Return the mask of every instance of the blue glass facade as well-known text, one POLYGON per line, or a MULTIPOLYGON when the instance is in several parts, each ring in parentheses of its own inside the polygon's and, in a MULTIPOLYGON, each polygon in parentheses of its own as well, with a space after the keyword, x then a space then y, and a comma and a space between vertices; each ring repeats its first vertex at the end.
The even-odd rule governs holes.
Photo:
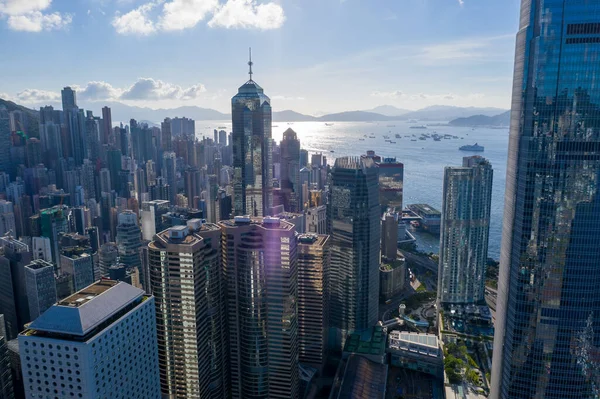
POLYGON ((267 216, 272 205, 272 150, 271 127, 272 114, 269 97, 265 95, 263 89, 251 79, 239 88, 237 95, 232 98, 232 121, 233 159, 234 215, 267 216))
POLYGON ((600 0, 522 0, 520 30, 517 35, 505 210, 493 365, 491 398, 597 398, 600 394, 600 93, 598 86, 600 75, 600 0))
POLYGON ((336 160, 330 176, 330 197, 328 203, 328 229, 331 236, 331 263, 329 269, 330 323, 329 342, 331 349, 338 351, 342 349, 348 333, 364 331, 375 325, 378 320, 380 247, 381 235, 378 170, 372 158, 341 157, 336 160))

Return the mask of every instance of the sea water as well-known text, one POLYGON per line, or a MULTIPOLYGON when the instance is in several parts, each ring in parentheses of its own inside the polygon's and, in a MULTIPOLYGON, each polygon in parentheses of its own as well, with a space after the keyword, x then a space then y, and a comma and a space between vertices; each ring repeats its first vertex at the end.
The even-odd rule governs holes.
MULTIPOLYGON (((332 126, 321 122, 273 122, 272 136, 276 143, 280 141, 285 130, 291 128, 297 133, 302 148, 309 151, 309 163, 311 153, 321 152, 326 156, 329 164, 333 165, 335 158, 345 156, 359 156, 369 150, 373 150, 382 157, 394 157, 404 164, 404 204, 426 203, 441 211, 443 184, 443 171, 446 166, 461 166, 463 156, 481 155, 490 161, 494 170, 489 247, 489 256, 495 259, 499 259, 504 198, 508 144, 508 128, 501 129, 442 126, 433 126, 434 122, 407 123, 406 121, 389 122, 333 122, 332 126), (421 134, 431 134, 435 132, 440 135, 448 134, 459 138, 436 141, 431 138, 419 141, 421 134), (459 146, 476 144, 486 147, 484 152, 468 152, 459 150, 459 146), (427 129, 416 129, 410 127, 427 124, 427 129), (388 136, 393 143, 386 142, 384 136, 388 136), (395 134, 400 134, 402 138, 396 138, 395 134), (369 138, 372 134, 376 138, 369 138)), ((231 122, 205 121, 196 123, 196 135, 213 138, 213 129, 224 126, 226 131, 231 132, 231 122)), ((439 238, 428 234, 416 232, 418 247, 421 251, 438 253, 439 248, 439 238)))

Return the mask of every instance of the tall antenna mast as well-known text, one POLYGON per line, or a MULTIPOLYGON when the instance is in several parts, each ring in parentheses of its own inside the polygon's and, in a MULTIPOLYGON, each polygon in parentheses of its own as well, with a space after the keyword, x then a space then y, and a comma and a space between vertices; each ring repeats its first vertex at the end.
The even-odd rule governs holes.
POLYGON ((251 52, 251 46, 249 49, 249 63, 248 61, 249 69, 249 73, 250 81, 252 81, 252 76, 253 74, 252 69, 253 61, 252 63, 251 52))

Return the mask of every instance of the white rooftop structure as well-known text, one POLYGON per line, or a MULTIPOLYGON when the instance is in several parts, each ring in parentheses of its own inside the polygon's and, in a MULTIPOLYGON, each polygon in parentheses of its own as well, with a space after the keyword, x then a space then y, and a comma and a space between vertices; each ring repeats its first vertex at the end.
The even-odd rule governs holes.
POLYGON ((441 354, 440 352, 438 338, 432 334, 418 333, 399 331, 391 331, 388 336, 388 347, 392 349, 411 352, 438 358, 441 354))

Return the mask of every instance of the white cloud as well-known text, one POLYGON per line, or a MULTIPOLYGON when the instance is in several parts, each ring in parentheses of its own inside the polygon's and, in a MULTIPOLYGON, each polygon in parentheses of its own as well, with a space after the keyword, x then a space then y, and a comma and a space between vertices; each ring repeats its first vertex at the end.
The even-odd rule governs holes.
POLYGON ((42 11, 49 7, 50 7, 52 0, 0 0, 0 14, 13 15, 21 15, 32 12, 38 11, 42 11))
POLYGON ((166 2, 162 0, 155 0, 144 4, 124 14, 117 12, 112 22, 113 26, 119 34, 147 35, 159 31, 172 31, 193 28, 200 22, 212 15, 208 23, 208 27, 239 28, 267 30, 280 28, 285 20, 285 15, 282 7, 275 2, 260 3, 256 0, 226 0, 223 4, 218 0, 170 0, 166 2), (164 2, 161 13, 156 12, 155 8, 164 2))
POLYGON ((122 15, 118 13, 113 19, 112 24, 117 33, 127 35, 127 34, 142 35, 147 35, 154 32, 156 28, 154 23, 149 16, 150 11, 158 4, 154 3, 147 3, 127 13, 122 15))
POLYGON ((206 88, 200 84, 184 89, 180 86, 169 83, 163 81, 150 78, 140 78, 130 87, 121 94, 120 98, 124 100, 152 100, 175 99, 188 100, 198 98, 200 94, 206 91, 206 88))
POLYGON ((194 85, 182 91, 181 98, 183 100, 187 100, 199 98, 201 94, 206 92, 206 89, 204 85, 200 84, 198 85, 194 85))
POLYGON ((77 94, 78 99, 94 101, 101 100, 108 100, 117 99, 122 95, 123 90, 114 87, 110 84, 105 82, 99 81, 91 81, 83 88, 76 88, 77 94))
POLYGON ((159 21, 158 25, 160 29, 166 31, 181 30, 194 27, 199 22, 205 19, 208 14, 214 12, 219 5, 219 0, 174 0, 164 4, 163 9, 163 13, 159 21))
POLYGON ((257 4, 255 0, 228 0, 224 5, 220 7, 208 24, 211 27, 238 28, 255 28, 263 30, 276 29, 281 27, 285 20, 285 15, 282 7, 274 2, 263 4, 257 4))
POLYGON ((459 5, 462 6, 464 5, 464 0, 458 0, 459 5))
POLYGON ((394 91, 385 92, 379 91, 375 91, 371 93, 371 96, 377 97, 390 98, 399 98, 405 96, 405 94, 401 91, 398 90, 394 91))
POLYGON ((62 14, 58 12, 48 13, 43 13, 43 11, 50 7, 52 0, 0 0, 0 17, 8 17, 7 22, 10 29, 18 31, 37 32, 63 29, 69 26, 72 21, 72 14, 62 14))
POLYGON ((16 100, 26 103, 34 103, 54 101, 59 101, 61 97, 60 94, 61 93, 42 90, 34 89, 26 89, 18 93, 17 92, 16 100))
POLYGON ((12 97, 7 93, 0 92, 0 99, 11 101, 12 97))
MULTIPOLYGON (((149 101, 172 100, 187 101, 201 98, 205 98, 206 88, 203 84, 198 84, 187 87, 182 87, 178 85, 150 78, 139 78, 134 84, 128 87, 124 88, 115 87, 109 83, 101 81, 90 81, 84 86, 73 84, 69 86, 76 91, 78 100, 87 101, 149 101)), ((61 97, 60 92, 56 92, 34 89, 26 89, 16 94, 13 101, 25 103, 43 103, 60 101, 61 97)), ((7 99, 12 98, 9 94, 0 93, 0 98, 7 99)))
POLYGON ((72 16, 69 14, 62 14, 57 12, 48 14, 44 14, 38 11, 20 15, 11 15, 8 19, 8 26, 13 30, 19 31, 36 32, 64 29, 70 25, 72 21, 72 16))

